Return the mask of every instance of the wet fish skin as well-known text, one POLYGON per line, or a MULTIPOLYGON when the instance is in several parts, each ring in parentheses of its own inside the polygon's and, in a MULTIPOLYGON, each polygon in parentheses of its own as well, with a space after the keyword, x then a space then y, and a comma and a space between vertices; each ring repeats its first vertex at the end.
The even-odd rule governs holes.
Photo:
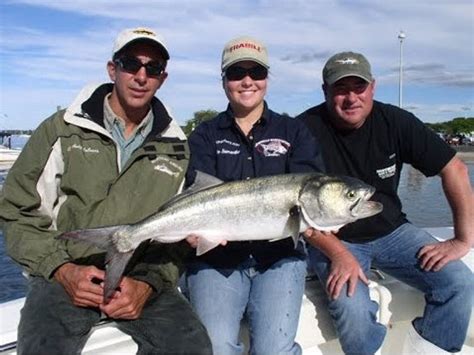
POLYGON ((123 271, 134 251, 142 241, 151 239, 161 243, 171 243, 180 241, 191 235, 199 236, 196 254, 201 255, 216 247, 224 240, 231 241, 258 240, 279 240, 291 236, 296 246, 300 233, 310 227, 327 231, 336 231, 347 223, 379 213, 383 209, 380 203, 369 200, 376 189, 356 179, 342 176, 334 176, 317 173, 278 175, 225 183, 198 171, 197 185, 165 204, 157 213, 135 224, 73 231, 62 234, 59 239, 86 241, 107 251, 107 265, 104 296, 105 304, 109 301, 121 278, 123 271))

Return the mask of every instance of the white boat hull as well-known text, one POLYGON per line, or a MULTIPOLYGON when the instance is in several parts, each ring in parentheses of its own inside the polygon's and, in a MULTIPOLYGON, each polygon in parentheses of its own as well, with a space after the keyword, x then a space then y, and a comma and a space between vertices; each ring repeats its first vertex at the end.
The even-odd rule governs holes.
MULTIPOLYGON (((395 354, 402 354, 403 341, 413 318, 422 314, 424 303, 424 299, 421 292, 386 275, 383 279, 375 273, 371 278, 370 292, 371 298, 379 303, 378 321, 387 326, 387 335, 381 350, 382 355, 395 354)), ((297 342, 302 346, 304 355, 333 354, 343 354, 335 333, 327 308, 324 290, 317 280, 307 282, 305 294, 302 306, 297 337, 297 342)), ((94 328, 82 353, 87 355, 122 354, 136 354, 137 348, 131 337, 118 330, 113 322, 108 322, 94 328)), ((2 321, 0 328, 0 344, 11 344, 11 348, 0 352, 2 354, 16 354, 15 347, 20 310, 25 299, 18 299, 0 305, 0 316, 2 320, 9 319, 9 323, 2 321)), ((474 354, 474 316, 473 314, 463 350, 459 354, 474 354)), ((452 237, 452 228, 427 229, 435 236, 441 239, 452 237)), ((474 271, 474 250, 462 260, 474 271)), ((244 343, 248 344, 248 335, 244 323, 242 329, 242 336, 244 343)))

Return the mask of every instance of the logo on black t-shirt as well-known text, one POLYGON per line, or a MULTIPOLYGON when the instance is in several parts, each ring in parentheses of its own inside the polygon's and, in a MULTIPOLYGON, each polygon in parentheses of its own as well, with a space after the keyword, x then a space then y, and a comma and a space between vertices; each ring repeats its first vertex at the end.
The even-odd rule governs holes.
POLYGON ((396 164, 394 164, 386 168, 376 170, 377 173, 380 178, 383 179, 389 178, 395 175, 396 171, 396 164))

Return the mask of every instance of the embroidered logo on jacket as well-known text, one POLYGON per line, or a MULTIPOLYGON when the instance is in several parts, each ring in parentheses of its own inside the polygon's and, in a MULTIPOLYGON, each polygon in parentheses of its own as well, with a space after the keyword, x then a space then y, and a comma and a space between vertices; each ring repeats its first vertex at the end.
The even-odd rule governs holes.
POLYGON ((82 146, 78 144, 74 144, 68 147, 67 146, 67 151, 69 152, 73 150, 80 150, 84 152, 85 153, 99 153, 99 150, 95 148, 85 147, 82 146))
POLYGON ((178 177, 183 171, 183 168, 174 162, 170 159, 166 157, 158 157, 150 162, 154 165, 154 169, 158 171, 162 172, 174 177, 178 177))
POLYGON ((257 142, 255 146, 255 149, 266 157, 274 157, 283 155, 287 154, 288 151, 291 145, 290 143, 282 139, 273 138, 275 139, 268 139, 257 142))

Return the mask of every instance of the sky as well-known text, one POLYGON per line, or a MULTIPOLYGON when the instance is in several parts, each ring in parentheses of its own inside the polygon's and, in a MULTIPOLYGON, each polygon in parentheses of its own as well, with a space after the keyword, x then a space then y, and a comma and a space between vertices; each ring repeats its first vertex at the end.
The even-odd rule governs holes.
POLYGON ((370 0, 155 0, 2 0, 0 4, 0 129, 33 129, 60 107, 68 107, 82 87, 91 83, 109 82, 105 65, 111 56, 113 41, 121 29, 142 26, 154 28, 165 40, 171 56, 167 69, 169 77, 157 94, 180 124, 185 124, 198 110, 224 111, 228 103, 221 85, 220 62, 223 45, 235 36, 248 35, 258 38, 267 45, 270 59, 270 74, 266 100, 273 111, 295 115, 323 101, 321 71, 327 59, 337 52, 349 50, 363 53, 371 63, 376 83, 375 99, 396 105, 399 101, 400 30, 407 35, 402 44, 403 82, 403 106, 425 122, 443 122, 454 117, 474 117, 474 0, 400 0, 396 1, 370 0))

